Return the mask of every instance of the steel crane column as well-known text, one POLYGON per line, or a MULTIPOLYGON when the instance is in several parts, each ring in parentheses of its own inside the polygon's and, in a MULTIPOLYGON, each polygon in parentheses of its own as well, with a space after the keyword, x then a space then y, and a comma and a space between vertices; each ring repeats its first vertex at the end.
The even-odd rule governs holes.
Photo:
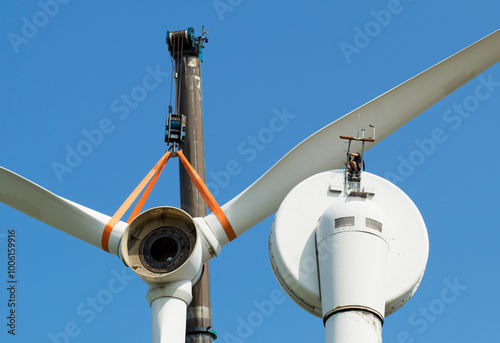
MULTIPOLYGON (((202 96, 201 71, 201 61, 199 56, 184 55, 176 67, 178 74, 177 78, 179 97, 179 104, 178 113, 186 115, 186 133, 185 140, 180 146, 184 154, 201 178, 205 179, 203 133, 202 96)), ((213 343, 212 322, 210 299, 209 266, 205 264, 203 277, 193 289, 193 299, 188 308, 187 317, 187 329, 186 342, 207 343, 213 343)), ((204 217, 206 213, 206 204, 191 180, 186 170, 180 164, 179 168, 180 180, 181 208, 194 217, 204 217)))

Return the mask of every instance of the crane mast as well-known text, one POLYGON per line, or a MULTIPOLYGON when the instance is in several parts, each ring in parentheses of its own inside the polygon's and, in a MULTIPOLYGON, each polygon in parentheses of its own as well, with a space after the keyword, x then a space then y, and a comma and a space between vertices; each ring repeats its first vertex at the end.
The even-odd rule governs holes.
MULTIPOLYGON (((167 120, 165 141, 173 141, 179 145, 188 160, 204 181, 205 175, 203 129, 202 90, 201 65, 204 45, 208 40, 206 36, 207 32, 202 28, 202 36, 195 37, 193 27, 183 31, 167 32, 167 43, 174 66, 174 72, 173 76, 176 80, 175 105, 175 114, 171 103, 167 120)), ((193 290, 193 299, 187 310, 186 337, 186 343, 212 343, 216 337, 216 333, 212 328, 212 319, 210 297, 209 266, 207 262, 204 266, 203 276, 193 290)), ((206 213, 206 204, 183 167, 179 164, 180 192, 181 208, 193 217, 204 217, 206 213)))

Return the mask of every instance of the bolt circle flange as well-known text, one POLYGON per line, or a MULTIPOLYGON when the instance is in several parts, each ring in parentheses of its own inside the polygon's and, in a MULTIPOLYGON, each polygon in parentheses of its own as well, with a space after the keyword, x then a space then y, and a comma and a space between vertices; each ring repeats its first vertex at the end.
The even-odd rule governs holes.
POLYGON ((188 236, 183 231, 176 227, 172 226, 164 226, 156 229, 150 232, 143 240, 139 249, 140 253, 140 259, 145 268, 153 272, 162 273, 168 273, 177 269, 188 259, 191 247, 188 236))

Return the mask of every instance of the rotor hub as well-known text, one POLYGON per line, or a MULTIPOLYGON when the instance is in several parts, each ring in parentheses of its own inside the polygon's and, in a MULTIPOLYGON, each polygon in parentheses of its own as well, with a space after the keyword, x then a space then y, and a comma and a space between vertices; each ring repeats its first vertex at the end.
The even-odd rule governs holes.
POLYGON ((142 279, 149 284, 161 284, 183 280, 189 280, 196 284, 202 272, 202 252, 199 234, 193 219, 185 212, 177 208, 169 207, 158 207, 146 211, 138 215, 129 225, 125 231, 121 243, 121 252, 123 261, 142 279))

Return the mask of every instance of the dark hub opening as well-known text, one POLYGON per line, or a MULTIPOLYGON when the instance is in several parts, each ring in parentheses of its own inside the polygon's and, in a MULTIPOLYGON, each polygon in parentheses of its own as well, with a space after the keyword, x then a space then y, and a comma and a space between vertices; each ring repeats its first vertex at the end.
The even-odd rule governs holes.
POLYGON ((182 266, 189 257, 195 242, 193 238, 193 246, 188 235, 181 229, 174 226, 164 226, 153 230, 146 235, 141 243, 139 250, 139 257, 144 267, 152 272, 163 273, 168 273, 173 271, 182 266))
POLYGON ((170 262, 175 256, 178 252, 179 248, 177 242, 173 239, 169 237, 162 237, 153 242, 150 249, 151 256, 154 260, 161 263, 164 262, 170 262))

